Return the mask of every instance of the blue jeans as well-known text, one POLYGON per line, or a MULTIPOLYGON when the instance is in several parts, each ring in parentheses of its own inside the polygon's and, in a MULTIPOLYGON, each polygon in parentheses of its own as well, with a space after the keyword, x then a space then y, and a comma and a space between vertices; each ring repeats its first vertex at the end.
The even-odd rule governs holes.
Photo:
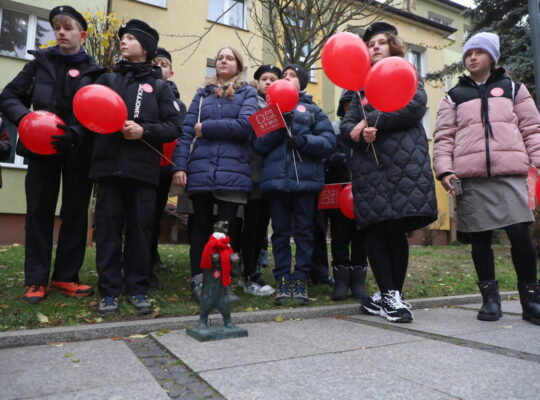
POLYGON ((287 279, 304 281, 308 280, 313 251, 314 239, 314 224, 315 198, 318 192, 288 192, 275 191, 267 193, 273 232, 272 237, 272 242, 275 265, 273 272, 276 280, 280 281, 283 276, 287 279), (296 262, 293 274, 291 268, 292 259, 290 243, 291 232, 296 246, 296 252, 295 256, 296 262))

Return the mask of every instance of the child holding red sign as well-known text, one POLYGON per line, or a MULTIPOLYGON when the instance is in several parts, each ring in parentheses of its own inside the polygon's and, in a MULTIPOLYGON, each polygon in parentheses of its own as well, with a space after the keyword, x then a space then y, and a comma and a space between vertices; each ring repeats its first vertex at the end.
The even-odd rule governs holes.
POLYGON ((266 193, 268 201, 273 230, 272 239, 272 247, 275 261, 274 276, 278 284, 275 300, 275 305, 283 305, 286 300, 291 298, 301 305, 306 305, 308 301, 307 283, 309 275, 314 243, 314 216, 317 194, 324 186, 324 172, 322 160, 334 152, 336 140, 331 123, 319 107, 313 103, 311 96, 304 92, 308 82, 308 74, 301 66, 294 64, 286 66, 283 71, 283 78, 291 82, 299 92, 299 101, 293 110, 284 116, 292 136, 291 138, 286 129, 276 130, 253 140, 253 149, 263 157, 261 176, 261 191, 266 193), (290 239, 292 233, 296 247, 294 272, 291 271, 292 261, 290 239))
POLYGON ((534 217, 528 206, 528 195, 526 179, 530 166, 540 167, 540 116, 532 98, 525 86, 510 79, 503 68, 496 66, 499 58, 499 39, 496 34, 483 32, 475 35, 466 42, 463 51, 463 63, 470 75, 461 76, 458 83, 441 102, 437 117, 434 150, 434 168, 437 176, 449 193, 456 195, 458 239, 472 244, 471 256, 478 276, 478 284, 484 302, 477 315, 478 320, 495 321, 502 317, 501 304, 495 273, 494 256, 491 247, 493 229, 505 229, 511 243, 511 253, 518 280, 518 285, 524 318, 540 326, 540 286, 537 280, 537 260, 529 229, 534 217), (459 181, 463 193, 456 191, 459 181))

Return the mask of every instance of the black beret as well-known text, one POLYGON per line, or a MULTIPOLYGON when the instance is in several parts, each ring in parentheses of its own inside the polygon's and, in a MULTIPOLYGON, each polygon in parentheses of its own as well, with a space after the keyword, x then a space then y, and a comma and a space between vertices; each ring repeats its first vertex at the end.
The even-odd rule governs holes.
POLYGON ((158 47, 156 53, 155 58, 156 58, 160 57, 168 59, 172 64, 172 57, 170 53, 166 50, 164 48, 158 47))
POLYGON ((49 21, 52 27, 53 25, 53 19, 58 15, 66 15, 74 19, 79 22, 83 29, 83 31, 87 31, 87 23, 83 16, 72 7, 68 6, 57 6, 50 11, 49 17, 49 21))
POLYGON ((273 73, 279 78, 277 79, 281 78, 281 71, 278 67, 271 64, 261 65, 254 73, 254 79, 258 81, 262 74, 269 72, 273 73))
POLYGON ((369 26, 364 34, 363 38, 364 42, 368 42, 374 36, 381 33, 389 33, 397 36, 398 32, 396 27, 390 24, 383 22, 375 22, 369 26))
POLYGON ((309 77, 307 71, 301 66, 297 64, 287 64, 283 69, 283 73, 288 69, 293 69, 296 73, 300 83, 300 89, 301 91, 305 89, 306 88, 309 81, 309 77))
POLYGON ((133 19, 121 25, 118 34, 120 40, 124 34, 127 33, 133 34, 147 53, 147 59, 151 60, 156 57, 157 46, 159 39, 159 35, 157 31, 150 26, 145 22, 137 19, 133 19))

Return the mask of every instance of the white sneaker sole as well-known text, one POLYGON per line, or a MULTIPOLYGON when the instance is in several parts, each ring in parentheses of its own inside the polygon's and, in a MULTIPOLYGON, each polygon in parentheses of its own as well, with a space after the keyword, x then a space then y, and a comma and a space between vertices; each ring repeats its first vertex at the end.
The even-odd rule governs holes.
POLYGON ((270 296, 274 294, 275 293, 275 289, 271 288, 271 286, 269 290, 254 290, 248 287, 244 287, 244 292, 251 295, 258 296, 270 296))

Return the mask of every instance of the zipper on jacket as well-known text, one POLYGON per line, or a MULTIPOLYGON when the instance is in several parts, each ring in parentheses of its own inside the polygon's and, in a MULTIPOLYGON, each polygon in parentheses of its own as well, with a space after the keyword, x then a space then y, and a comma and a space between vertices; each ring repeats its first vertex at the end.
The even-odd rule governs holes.
POLYGON ((491 171, 490 147, 489 140, 490 136, 493 136, 489 119, 488 110, 488 100, 485 93, 485 84, 477 85, 480 92, 481 98, 481 116, 482 122, 484 129, 485 138, 486 160, 487 176, 490 177, 492 176, 491 171))

